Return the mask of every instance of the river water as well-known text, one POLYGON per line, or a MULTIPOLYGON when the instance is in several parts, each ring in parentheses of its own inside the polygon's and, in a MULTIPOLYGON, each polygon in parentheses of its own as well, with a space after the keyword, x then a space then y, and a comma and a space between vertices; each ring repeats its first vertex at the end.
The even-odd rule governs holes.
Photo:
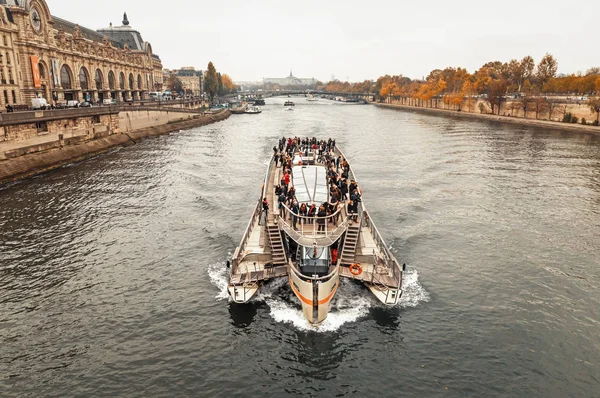
POLYGON ((0 397, 80 396, 175 397, 289 396, 328 397, 599 397, 600 389, 600 138, 324 101, 313 103, 297 97, 295 111, 283 111, 283 98, 269 99, 261 115, 235 115, 223 122, 154 139, 0 189, 0 397), (399 306, 388 308, 377 303, 362 286, 345 280, 336 297, 331 315, 318 331, 308 327, 289 288, 282 282, 269 283, 250 305, 233 305, 227 300, 225 262, 239 241, 258 196, 272 146, 281 135, 334 137, 351 162, 373 219, 400 262, 408 263, 404 295, 399 306))

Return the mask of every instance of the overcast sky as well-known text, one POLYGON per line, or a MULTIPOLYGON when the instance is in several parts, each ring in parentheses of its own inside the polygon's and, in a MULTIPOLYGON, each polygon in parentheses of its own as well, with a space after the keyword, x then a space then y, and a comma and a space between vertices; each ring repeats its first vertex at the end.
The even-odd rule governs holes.
POLYGON ((454 66, 466 67, 472 73, 487 61, 505 61, 530 55, 537 61, 548 51, 558 59, 560 73, 572 73, 600 65, 600 53, 598 45, 598 27, 600 23, 600 1, 537 1, 430 0, 426 1, 350 0, 309 0, 287 1, 278 0, 176 1, 134 0, 47 0, 52 14, 92 29, 121 24, 123 12, 127 12, 132 27, 140 31, 144 40, 150 42, 166 68, 189 66, 205 69, 208 62, 212 61, 220 72, 229 74, 234 81, 260 80, 264 77, 286 77, 292 68, 295 76, 329 81, 333 75, 340 80, 361 81, 367 79, 376 79, 383 74, 401 74, 413 78, 425 77, 432 69, 454 66))

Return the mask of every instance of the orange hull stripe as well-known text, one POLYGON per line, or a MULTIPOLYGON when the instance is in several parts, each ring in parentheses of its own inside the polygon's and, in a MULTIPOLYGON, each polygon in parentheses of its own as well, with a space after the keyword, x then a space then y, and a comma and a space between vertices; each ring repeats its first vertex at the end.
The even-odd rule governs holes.
POLYGON ((313 304, 312 300, 310 300, 304 297, 294 286, 293 282, 290 279, 290 285, 292 289, 298 298, 302 301, 308 305, 312 306, 313 304))
POLYGON ((327 303, 334 295, 337 290, 339 283, 340 282, 337 282, 334 288, 330 294, 329 296, 324 299, 319 301, 318 304, 321 305, 327 303))

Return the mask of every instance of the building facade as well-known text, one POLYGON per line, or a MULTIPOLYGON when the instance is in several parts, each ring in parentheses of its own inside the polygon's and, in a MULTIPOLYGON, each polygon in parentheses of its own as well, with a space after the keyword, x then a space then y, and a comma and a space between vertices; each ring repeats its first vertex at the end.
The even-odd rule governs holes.
POLYGON ((132 101, 148 98, 148 93, 158 85, 162 87, 162 78, 156 79, 162 72, 162 65, 158 56, 154 54, 150 43, 143 41, 140 33, 130 27, 125 13, 122 25, 94 31, 52 15, 45 0, 0 0, 0 87, 0 101, 2 105, 31 105, 31 100, 36 97, 46 98, 49 103, 72 100, 97 102, 106 99, 116 99, 122 101, 132 101))
POLYGON ((164 84, 165 90, 166 88, 167 80, 173 75, 181 81, 184 94, 192 95, 196 96, 200 96, 202 92, 202 82, 203 74, 202 70, 196 70, 194 66, 189 66, 173 70, 165 69, 163 73, 164 84))

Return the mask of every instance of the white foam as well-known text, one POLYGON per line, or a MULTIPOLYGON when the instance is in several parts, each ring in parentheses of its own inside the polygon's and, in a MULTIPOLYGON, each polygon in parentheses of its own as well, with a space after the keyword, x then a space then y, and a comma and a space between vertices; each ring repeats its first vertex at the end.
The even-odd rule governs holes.
POLYGON ((208 265, 208 271, 209 277, 212 283, 219 289, 219 293, 214 297, 220 300, 224 300, 230 298, 227 289, 228 284, 227 277, 227 270, 225 262, 221 262, 208 265))
POLYGON ((427 302, 431 299, 428 293, 418 280, 418 274, 417 270, 408 270, 403 273, 403 285, 402 283, 403 294, 398 303, 399 306, 403 308, 410 307, 415 307, 422 302, 427 302))
MULTIPOLYGON (((344 324, 349 322, 353 322, 368 314, 368 309, 375 304, 367 290, 347 280, 341 280, 341 284, 331 304, 330 311, 326 319, 318 326, 311 325, 304 316, 301 309, 300 304, 294 305, 286 302, 274 296, 269 297, 266 301, 270 308, 270 314, 275 321, 285 323, 291 324, 298 329, 307 331, 324 332, 329 332, 337 330, 344 324)), ((298 300, 291 294, 291 302, 298 300)))
MULTIPOLYGON (((384 305, 378 302, 367 288, 361 285, 342 278, 340 286, 332 301, 329 314, 323 323, 318 326, 313 326, 307 321, 302 312, 301 307, 291 289, 286 289, 288 278, 278 278, 261 287, 256 296, 252 298, 251 302, 265 302, 270 308, 270 314, 276 322, 291 324, 299 330, 319 332, 329 332, 338 330, 343 325, 350 322, 354 322, 368 314, 370 308, 384 305), (282 287, 284 292, 288 297, 282 297, 282 287)), ((430 296, 418 279, 418 272, 414 270, 406 270, 403 275, 403 294, 397 305, 402 308, 414 308, 422 302, 430 301, 430 296)), ((219 293, 214 297, 220 300, 230 299, 227 290, 227 269, 224 262, 208 265, 208 272, 211 282, 219 289, 219 293)))

